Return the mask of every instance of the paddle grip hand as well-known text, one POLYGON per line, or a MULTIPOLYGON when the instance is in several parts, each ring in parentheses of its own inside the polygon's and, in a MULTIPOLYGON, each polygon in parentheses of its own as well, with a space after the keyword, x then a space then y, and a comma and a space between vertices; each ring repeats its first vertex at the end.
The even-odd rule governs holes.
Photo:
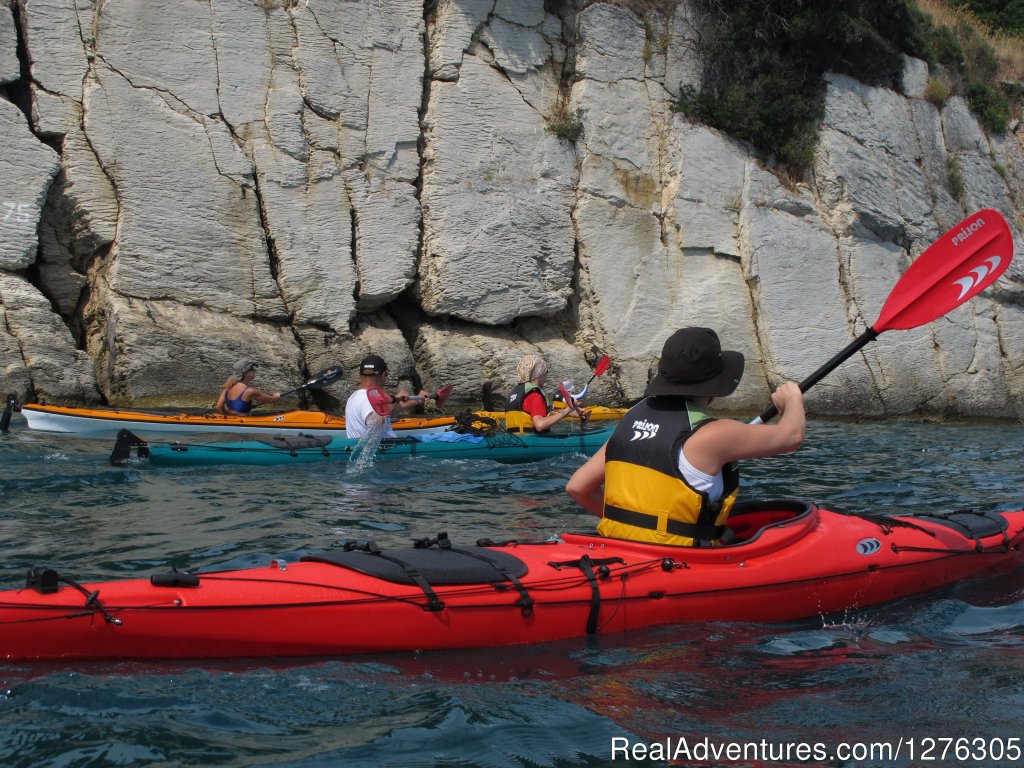
POLYGON ((374 411, 381 415, 389 415, 397 404, 403 402, 417 402, 431 399, 435 400, 438 407, 442 406, 452 392, 452 385, 448 384, 433 394, 431 394, 422 389, 418 395, 409 395, 403 392, 398 393, 393 397, 386 394, 378 387, 371 387, 367 389, 367 396, 374 411))
POLYGON ((584 411, 572 395, 566 389, 564 383, 559 383, 559 391, 566 405, 563 417, 571 412, 576 413, 584 423, 589 417, 589 413, 584 411))
POLYGON ((405 395, 405 399, 411 401, 419 401, 434 400, 437 407, 441 409, 453 390, 453 385, 447 384, 434 393, 430 393, 422 389, 419 394, 414 396, 405 395))
POLYGON ((573 398, 570 405, 570 409, 583 421, 589 420, 589 411, 585 411, 580 405, 578 401, 574 398, 573 398))
POLYGON ((426 390, 422 390, 416 395, 410 395, 403 393, 397 393, 393 398, 395 402, 419 402, 428 400, 434 398, 426 390))
POLYGON ((784 415, 789 404, 793 402, 798 398, 802 398, 802 391, 797 383, 790 381, 784 383, 772 393, 772 398, 773 404, 780 415, 784 415))

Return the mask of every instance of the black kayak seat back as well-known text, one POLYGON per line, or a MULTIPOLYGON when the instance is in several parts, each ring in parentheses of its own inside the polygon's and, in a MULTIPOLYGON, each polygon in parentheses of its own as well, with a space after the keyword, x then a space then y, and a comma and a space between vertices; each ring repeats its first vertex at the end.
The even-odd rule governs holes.
POLYGON ((321 449, 326 447, 332 442, 332 438, 328 436, 320 436, 300 434, 298 435, 282 435, 258 440, 259 442, 273 447, 291 451, 306 449, 321 449))
POLYGON ((911 516, 916 520, 920 520, 948 527, 969 539, 980 539, 1006 532, 1008 525, 1007 518, 995 512, 976 512, 972 510, 959 510, 954 512, 944 513, 918 514, 911 516))
POLYGON ((383 549, 377 554, 359 550, 345 551, 326 551, 303 556, 300 560, 329 563, 393 583, 416 584, 412 572, 417 574, 433 586, 484 584, 491 584, 502 581, 501 570, 518 579, 528 572, 527 564, 512 554, 478 546, 463 546, 450 549, 424 548, 405 548, 383 549))

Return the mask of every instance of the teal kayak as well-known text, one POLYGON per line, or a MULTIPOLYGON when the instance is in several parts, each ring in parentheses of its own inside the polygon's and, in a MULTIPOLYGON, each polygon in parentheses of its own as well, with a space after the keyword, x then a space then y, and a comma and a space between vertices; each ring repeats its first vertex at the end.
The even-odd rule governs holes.
POLYGON ((271 437, 224 443, 147 442, 128 430, 120 430, 110 458, 111 464, 146 463, 164 466, 195 466, 225 464, 274 465, 330 461, 350 461, 366 450, 374 450, 376 459, 392 460, 425 457, 436 459, 483 459, 506 463, 536 462, 571 453, 593 455, 611 435, 614 425, 607 425, 591 429, 538 434, 499 432, 485 436, 459 435, 448 433, 381 439, 375 447, 350 438, 303 435, 271 437))

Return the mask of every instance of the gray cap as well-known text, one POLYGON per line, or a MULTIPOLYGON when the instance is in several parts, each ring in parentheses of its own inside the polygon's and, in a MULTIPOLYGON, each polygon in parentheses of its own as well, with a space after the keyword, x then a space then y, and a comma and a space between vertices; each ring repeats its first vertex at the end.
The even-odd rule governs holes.
POLYGON ((248 358, 243 358, 236 362, 233 367, 233 372, 236 377, 240 377, 250 370, 255 370, 258 366, 256 362, 248 358))

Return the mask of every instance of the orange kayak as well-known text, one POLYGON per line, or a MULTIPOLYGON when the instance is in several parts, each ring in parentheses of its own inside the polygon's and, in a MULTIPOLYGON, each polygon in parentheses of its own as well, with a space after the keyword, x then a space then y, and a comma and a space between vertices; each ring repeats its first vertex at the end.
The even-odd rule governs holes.
MULTIPOLYGON (((72 407, 36 404, 21 405, 21 412, 31 429, 48 432, 91 437, 114 437, 122 428, 144 433, 208 434, 223 433, 294 435, 344 436, 345 417, 316 411, 295 410, 279 412, 261 412, 245 416, 226 416, 216 412, 161 409, 143 409, 108 407, 72 407)), ((456 422, 453 416, 430 417, 393 419, 392 428, 405 434, 412 434, 444 431, 456 422)))
MULTIPOLYGON (((115 437, 120 430, 127 429, 141 433, 208 434, 221 433, 336 436, 345 434, 345 420, 343 416, 308 410, 261 411, 245 416, 226 416, 216 412, 198 409, 152 409, 121 407, 80 407, 34 404, 19 406, 29 428, 40 431, 90 437, 115 437)), ((417 434, 446 431, 457 422, 453 416, 399 418, 392 421, 392 427, 402 434, 417 434)), ((597 406, 588 409, 591 422, 620 419, 626 409, 597 406)), ((504 412, 480 411, 478 415, 495 419, 500 424, 504 424, 504 412)), ((556 403, 555 407, 564 407, 563 403, 556 403)))

